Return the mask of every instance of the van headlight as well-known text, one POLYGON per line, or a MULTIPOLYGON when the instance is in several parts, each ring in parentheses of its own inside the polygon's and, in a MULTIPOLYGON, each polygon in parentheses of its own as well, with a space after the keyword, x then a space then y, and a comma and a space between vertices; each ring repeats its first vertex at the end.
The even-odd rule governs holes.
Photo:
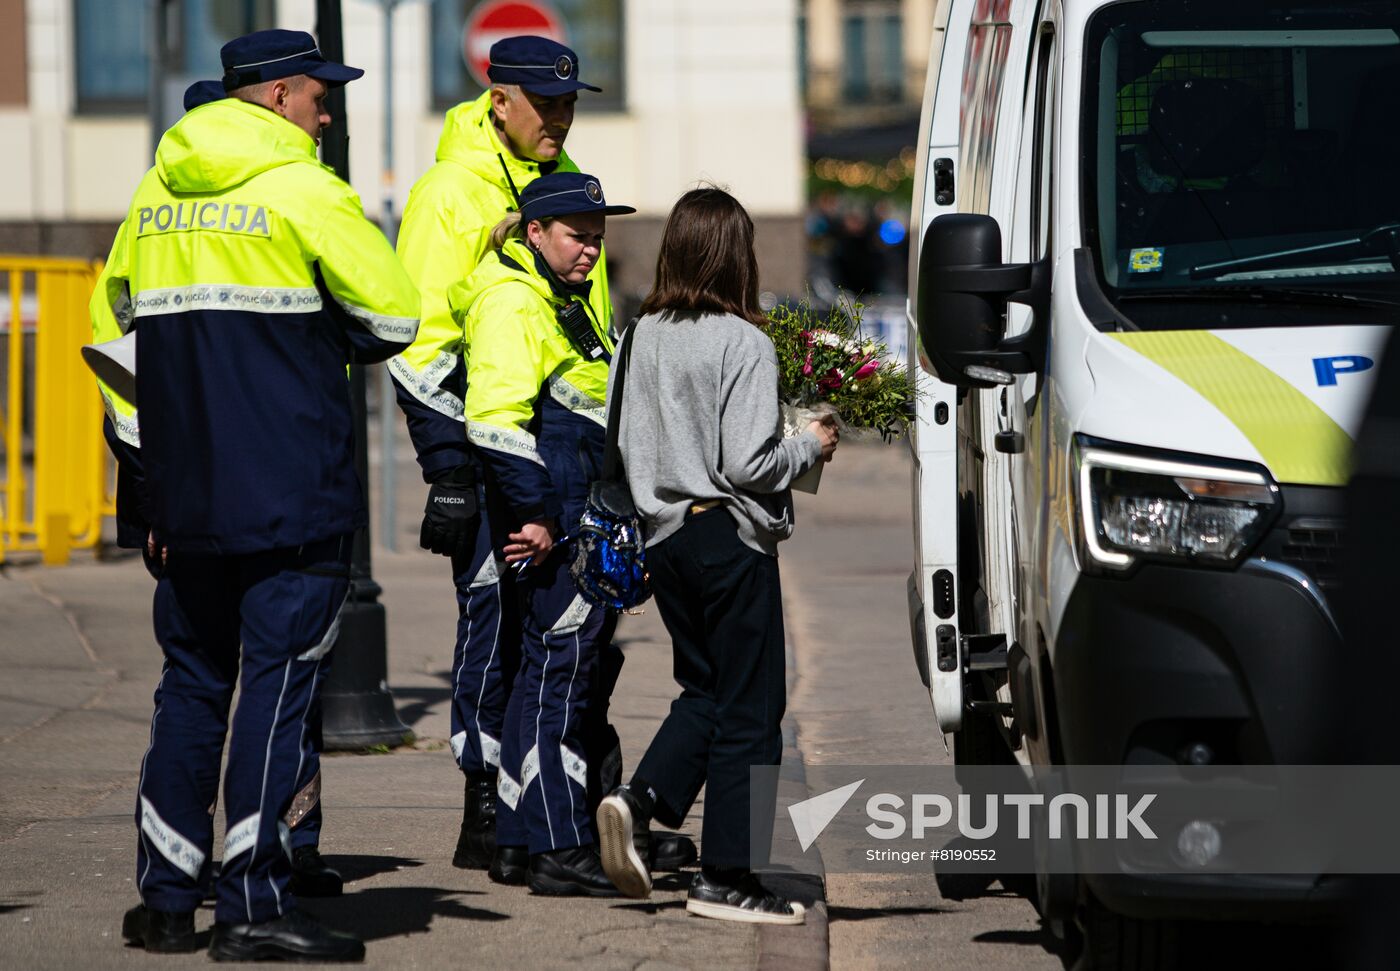
POLYGON ((1075 450, 1075 494, 1082 550, 1086 564, 1112 571, 1125 571, 1141 559, 1154 559, 1206 566, 1228 566, 1238 561, 1266 532, 1280 512, 1280 491, 1263 468, 1214 464, 1207 461, 1120 451, 1079 435, 1075 450))

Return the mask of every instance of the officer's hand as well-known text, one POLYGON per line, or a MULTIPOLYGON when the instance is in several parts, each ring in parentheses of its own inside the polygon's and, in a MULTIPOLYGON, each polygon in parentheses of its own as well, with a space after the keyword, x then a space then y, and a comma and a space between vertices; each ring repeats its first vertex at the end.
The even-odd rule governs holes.
POLYGON ((434 553, 449 556, 468 553, 474 541, 477 527, 478 509, 474 482, 459 481, 466 476, 459 475, 430 485, 420 536, 420 546, 434 553))
POLYGON ((143 550, 143 561, 148 571, 153 578, 160 579, 161 573, 168 559, 168 549, 157 540, 153 530, 148 533, 147 541, 143 550))
POLYGON ((554 545, 554 533, 552 523, 543 520, 525 523, 518 532, 509 535, 510 543, 504 547, 505 559, 511 564, 525 560, 530 560, 537 563, 543 561, 554 545))

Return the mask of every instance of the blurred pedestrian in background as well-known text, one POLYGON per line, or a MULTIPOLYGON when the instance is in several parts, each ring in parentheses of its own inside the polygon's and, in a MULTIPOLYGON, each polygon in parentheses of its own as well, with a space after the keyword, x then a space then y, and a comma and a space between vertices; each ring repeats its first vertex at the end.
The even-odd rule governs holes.
POLYGON ((569 570, 572 533, 602 464, 608 359, 613 347, 606 318, 593 309, 590 275, 601 257, 606 215, 635 212, 630 206, 607 206, 600 183, 591 176, 560 172, 541 177, 522 190, 520 210, 498 225, 492 240, 498 247, 469 278, 449 289, 450 308, 463 327, 468 380, 464 408, 467 431, 485 466, 485 499, 494 534, 492 544, 518 574, 522 616, 522 660, 504 717, 496 826, 498 857, 491 874, 503 882, 527 882, 533 892, 550 895, 616 896, 600 865, 593 839, 587 791, 588 759, 584 738, 601 648, 610 645, 616 619, 612 611, 592 606, 579 595, 569 570), (528 872, 518 872, 520 859, 528 852, 528 872))
MULTIPOLYGON (((777 765, 783 752, 780 725, 785 708, 785 651, 777 546, 794 528, 789 484, 820 461, 830 461, 839 436, 834 424, 813 422, 801 436, 781 438, 776 351, 762 328, 752 221, 737 200, 717 187, 688 191, 672 210, 663 233, 655 282, 629 337, 632 347, 613 367, 628 369, 621 406, 620 450, 632 496, 646 524, 648 561, 656 602, 673 641, 674 674, 682 690, 630 781, 605 799, 597 814, 607 875, 627 896, 646 897, 652 888, 649 869, 633 848, 632 832, 652 818, 679 827, 703 786, 707 791, 700 856, 702 866, 689 891, 687 910, 698 915, 750 922, 794 924, 804 921, 804 908, 765 889, 750 871, 753 859, 767 859, 768 845, 752 845, 750 829, 750 766, 777 765)), ((757 808, 755 818, 771 819, 773 805, 757 808)))
POLYGON ((209 955, 220 960, 360 960, 365 948, 354 936, 331 931, 298 910, 291 886, 289 819, 315 795, 299 785, 313 750, 309 736, 318 686, 348 587, 351 535, 368 520, 356 474, 346 364, 382 361, 413 342, 419 299, 383 236, 364 217, 360 200, 315 157, 328 90, 364 72, 325 60, 309 33, 273 30, 238 38, 222 48, 226 99, 198 106, 166 133, 135 196, 91 305, 95 333, 137 330, 137 401, 144 421, 117 449, 118 459, 141 470, 140 506, 151 527, 147 551, 157 582, 153 625, 166 659, 139 781, 137 888, 143 901, 124 918, 123 937, 152 951, 188 951, 197 948, 193 918, 211 875, 214 804, 235 681, 241 697, 233 719, 223 797, 227 823, 209 955))

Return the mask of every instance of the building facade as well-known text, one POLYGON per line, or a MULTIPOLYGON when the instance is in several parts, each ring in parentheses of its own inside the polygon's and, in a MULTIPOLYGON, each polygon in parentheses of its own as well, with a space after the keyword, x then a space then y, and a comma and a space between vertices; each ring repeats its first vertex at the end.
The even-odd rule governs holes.
MULTIPOLYGON (((582 77, 606 88, 602 96, 584 92, 567 148, 583 168, 601 177, 611 199, 636 205, 639 215, 609 221, 608 245, 619 292, 632 295, 648 290, 663 218, 680 193, 704 180, 726 186, 747 205, 758 226, 764 286, 778 293, 798 293, 804 285, 804 156, 796 0, 539 0, 580 53, 582 77)), ((173 105, 189 80, 219 75, 218 48, 229 36, 266 26, 314 30, 316 0, 165 0, 164 89, 153 86, 150 51, 155 0, 0 0, 0 210, 0 252, 104 256, 133 190, 149 163, 158 123, 151 122, 151 90, 173 105)), ((479 92, 467 63, 484 37, 464 36, 464 26, 494 0, 404 0, 394 18, 394 210, 401 213, 410 185, 433 161, 444 109, 479 92)), ((367 69, 367 76, 347 88, 352 180, 372 218, 378 217, 386 184, 381 147, 385 115, 383 10, 376 0, 342 0, 346 62, 367 69)))

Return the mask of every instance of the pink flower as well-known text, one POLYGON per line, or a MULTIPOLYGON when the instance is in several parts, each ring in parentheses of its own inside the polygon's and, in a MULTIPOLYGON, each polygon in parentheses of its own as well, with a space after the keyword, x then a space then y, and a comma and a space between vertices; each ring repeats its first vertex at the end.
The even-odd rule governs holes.
POLYGON ((864 380, 872 376, 879 370, 880 364, 877 358, 871 358, 859 367, 852 376, 852 380, 859 381, 864 380))
POLYGON ((814 339, 812 334, 810 331, 802 330, 799 335, 802 339, 806 347, 812 347, 814 343, 814 339))
POLYGON ((802 370, 803 376, 811 376, 814 372, 812 353, 807 353, 802 370))

